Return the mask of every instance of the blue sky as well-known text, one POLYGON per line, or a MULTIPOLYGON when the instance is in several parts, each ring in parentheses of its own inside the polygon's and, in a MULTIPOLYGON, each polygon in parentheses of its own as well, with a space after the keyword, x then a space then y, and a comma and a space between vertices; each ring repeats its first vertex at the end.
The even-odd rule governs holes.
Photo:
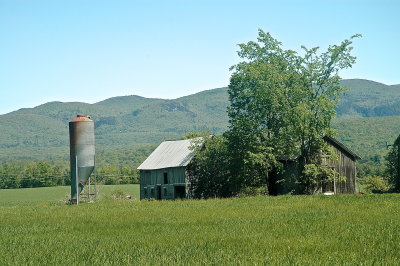
POLYGON ((125 1, 79 0, 0 0, 0 114, 26 107, 33 107, 49 101, 78 101, 92 103, 114 96, 133 95, 162 98, 175 98, 204 90, 228 85, 230 76, 229 67, 239 61, 236 52, 238 48, 237 44, 256 39, 259 27, 284 43, 286 49, 298 50, 302 44, 308 47, 320 46, 323 51, 329 44, 336 44, 356 33, 360 33, 364 36, 354 42, 354 54, 358 57, 356 65, 352 69, 341 72, 342 78, 364 78, 388 84, 400 84, 400 1, 381 0, 371 1, 366 0, 284 1, 222 0, 125 1))

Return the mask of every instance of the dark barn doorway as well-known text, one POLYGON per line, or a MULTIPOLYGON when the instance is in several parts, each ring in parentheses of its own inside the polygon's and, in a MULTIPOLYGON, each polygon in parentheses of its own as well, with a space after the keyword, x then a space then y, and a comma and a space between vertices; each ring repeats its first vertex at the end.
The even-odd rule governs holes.
POLYGON ((161 200, 161 186, 156 186, 156 198, 157 200, 161 200))
POLYGON ((176 186, 174 187, 175 193, 174 193, 175 195, 175 199, 184 199, 186 196, 185 186, 176 186))

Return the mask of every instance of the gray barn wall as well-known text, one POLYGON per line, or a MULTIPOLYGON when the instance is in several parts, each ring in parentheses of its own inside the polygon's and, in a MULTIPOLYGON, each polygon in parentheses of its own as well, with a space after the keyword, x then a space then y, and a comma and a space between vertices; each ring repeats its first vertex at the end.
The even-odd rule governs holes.
MULTIPOLYGON (((334 168, 340 175, 346 177, 346 182, 340 182, 336 181, 336 193, 341 194, 352 194, 356 193, 356 162, 345 153, 341 151, 334 146, 330 145, 338 157, 338 161, 332 162, 328 162, 329 166, 334 168)), ((277 179, 275 185, 275 190, 278 195, 287 194, 299 194, 299 186, 295 182, 300 173, 298 161, 282 161, 283 165, 282 171, 277 175, 277 179)), ((330 186, 333 192, 333 182, 330 186)))
POLYGON ((140 170, 140 199, 151 198, 157 198, 158 189, 160 189, 161 199, 174 199, 178 197, 177 192, 177 187, 185 186, 185 191, 186 193, 185 167, 176 167, 174 168, 169 168, 150 170, 140 170), (168 184, 164 184, 164 173, 167 173, 168 177, 168 184))
POLYGON ((337 162, 334 162, 333 166, 338 173, 346 177, 346 182, 336 182, 336 189, 337 193, 348 193, 352 194, 356 193, 355 181, 356 175, 356 165, 355 161, 354 161, 344 153, 339 150, 335 147, 331 146, 332 147, 334 151, 338 156, 339 157, 337 162))

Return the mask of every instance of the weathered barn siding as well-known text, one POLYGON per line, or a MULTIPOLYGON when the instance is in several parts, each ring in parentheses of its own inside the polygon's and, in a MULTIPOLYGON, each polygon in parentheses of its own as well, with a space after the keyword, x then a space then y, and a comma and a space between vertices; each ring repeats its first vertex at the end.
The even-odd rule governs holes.
POLYGON ((177 167, 173 168, 169 168, 150 170, 140 170, 140 199, 147 199, 151 198, 158 199, 175 199, 179 198, 186 197, 186 188, 185 167, 177 167), (184 190, 185 194, 183 194, 182 189, 184 190))
MULTIPOLYGON (((358 155, 349 149, 343 144, 337 140, 331 137, 325 137, 324 139, 331 148, 334 153, 336 154, 337 160, 331 160, 329 155, 325 154, 321 154, 321 165, 335 169, 340 175, 346 177, 345 181, 340 182, 339 178, 329 184, 325 184, 321 189, 321 192, 333 192, 341 194, 352 194, 356 193, 356 160, 362 159, 358 155)), ((269 191, 271 195, 286 194, 299 194, 299 185, 296 181, 301 173, 299 162, 299 158, 288 160, 281 160, 283 167, 279 173, 271 173, 272 181, 270 185, 269 191)))
POLYGON ((356 193, 356 160, 361 158, 357 156, 357 155, 353 153, 349 153, 348 150, 345 150, 339 146, 332 142, 328 141, 336 155, 338 156, 338 161, 330 163, 331 167, 335 169, 340 175, 346 177, 346 182, 340 182, 336 181, 335 184, 336 193, 347 193, 352 194, 356 193))

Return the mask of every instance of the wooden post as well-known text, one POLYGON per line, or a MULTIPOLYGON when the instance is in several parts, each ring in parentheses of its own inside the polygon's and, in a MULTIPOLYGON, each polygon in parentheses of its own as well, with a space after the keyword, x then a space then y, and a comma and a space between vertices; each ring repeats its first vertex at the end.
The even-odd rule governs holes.
POLYGON ((336 175, 334 172, 334 179, 333 183, 334 187, 334 194, 336 194, 336 175))
POLYGON ((96 202, 97 198, 97 185, 96 176, 94 173, 94 199, 96 202))
POLYGON ((91 178, 89 175, 88 182, 88 201, 90 202, 91 193, 90 195, 91 192, 90 189, 91 178))
POLYGON ((97 183, 95 170, 96 168, 96 156, 94 156, 94 168, 93 172, 94 186, 94 201, 97 201, 97 183))

